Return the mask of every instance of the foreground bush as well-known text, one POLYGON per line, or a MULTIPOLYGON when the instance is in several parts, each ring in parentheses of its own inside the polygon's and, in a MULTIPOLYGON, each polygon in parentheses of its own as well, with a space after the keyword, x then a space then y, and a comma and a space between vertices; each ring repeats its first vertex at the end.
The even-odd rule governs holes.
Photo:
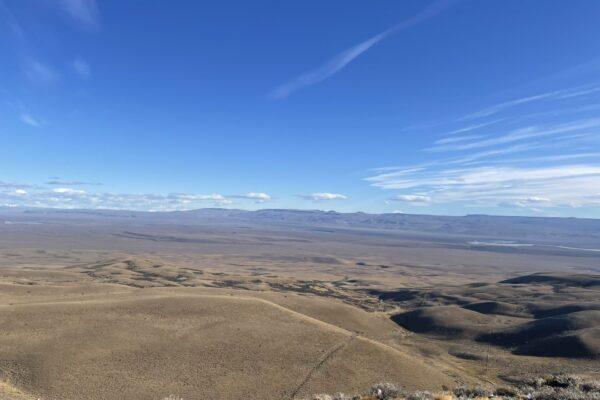
POLYGON ((459 387, 451 391, 439 393, 433 393, 426 391, 421 391, 409 393, 401 388, 401 386, 388 383, 380 383, 373 386, 367 394, 361 395, 347 395, 340 393, 332 395, 322 394, 313 396, 312 400, 514 400, 600 400, 600 380, 588 380, 574 375, 549 375, 531 379, 512 380, 513 386, 492 388, 477 388, 459 387))

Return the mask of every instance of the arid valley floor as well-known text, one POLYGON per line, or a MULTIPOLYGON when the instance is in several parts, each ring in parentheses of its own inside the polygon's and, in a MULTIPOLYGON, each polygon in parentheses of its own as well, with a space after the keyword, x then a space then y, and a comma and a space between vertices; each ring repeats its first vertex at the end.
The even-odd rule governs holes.
POLYGON ((470 216, 461 217, 349 214, 271 210, 253 212, 213 210, 167 213, 1 209, 0 214, 0 399, 162 399, 172 395, 186 399, 302 399, 314 393, 359 392, 377 381, 395 382, 410 390, 505 383, 515 376, 551 373, 571 373, 600 378, 600 220, 470 216))

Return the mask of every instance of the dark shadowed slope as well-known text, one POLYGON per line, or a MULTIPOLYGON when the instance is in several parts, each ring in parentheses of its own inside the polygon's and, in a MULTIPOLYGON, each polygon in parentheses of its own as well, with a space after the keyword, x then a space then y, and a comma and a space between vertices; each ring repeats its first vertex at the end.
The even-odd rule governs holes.
POLYGON ((483 332, 487 332, 492 321, 490 317, 473 311, 453 306, 442 306, 438 307, 429 307, 398 314, 392 316, 392 320, 401 326, 411 331, 421 333, 426 333, 448 337, 465 337, 477 335, 483 332))
POLYGON ((533 284, 540 283, 554 285, 560 285, 582 287, 589 287, 600 286, 600 275, 584 274, 546 273, 536 273, 530 275, 522 276, 505 280, 499 283, 516 284, 533 284))
POLYGON ((579 330, 563 335, 555 336, 534 341, 520 346, 515 350, 515 354, 526 355, 552 357, 589 358, 600 358, 600 326, 598 327, 590 328, 579 330))

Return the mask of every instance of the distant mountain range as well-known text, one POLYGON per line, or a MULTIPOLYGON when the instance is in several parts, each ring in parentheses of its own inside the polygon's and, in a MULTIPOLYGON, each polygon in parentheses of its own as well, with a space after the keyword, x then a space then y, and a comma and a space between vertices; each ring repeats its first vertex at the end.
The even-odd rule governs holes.
POLYGON ((24 223, 70 221, 81 223, 102 224, 125 222, 131 224, 220 225, 252 225, 269 226, 280 229, 286 227, 296 229, 369 230, 385 231, 395 234, 420 234, 450 236, 456 235, 473 238, 499 240, 489 245, 521 245, 545 243, 560 245, 577 245, 600 250, 600 219, 474 215, 460 216, 445 216, 402 214, 341 213, 332 211, 279 209, 266 209, 254 211, 231 209, 210 208, 187 211, 159 212, 148 212, 113 210, 76 210, 29 208, 0 208, 0 223, 24 223))

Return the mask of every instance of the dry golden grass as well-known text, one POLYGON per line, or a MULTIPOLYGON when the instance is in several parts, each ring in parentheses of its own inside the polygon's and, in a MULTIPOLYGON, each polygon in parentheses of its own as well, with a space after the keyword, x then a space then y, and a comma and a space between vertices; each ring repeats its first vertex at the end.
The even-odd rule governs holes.
POLYGON ((36 398, 25 393, 13 385, 7 382, 0 381, 0 400, 35 400, 36 398))
POLYGON ((409 390, 436 390, 459 383, 474 384, 493 380, 501 371, 497 365, 508 365, 507 371, 523 371, 532 366, 540 371, 567 366, 590 368, 588 364, 545 359, 517 358, 507 352, 492 351, 489 370, 486 359, 458 358, 450 354, 487 354, 489 348, 473 347, 472 341, 452 342, 452 352, 446 342, 427 339, 404 330, 390 319, 391 312, 372 312, 373 308, 354 306, 367 294, 358 290, 353 292, 331 282, 298 281, 288 278, 221 273, 199 270, 158 259, 112 255, 105 260, 89 261, 64 267, 37 265, 2 267, 0 275, 0 360, 0 399, 17 400, 40 398, 44 400, 97 399, 159 399, 167 398, 280 399, 304 398, 312 393, 358 393, 373 382, 384 380, 398 382, 409 390), (310 288, 335 289, 325 295, 310 288))
POLYGON ((237 290, 202 288, 172 288, 136 289, 110 284, 80 284, 72 283, 56 285, 4 283, 4 296, 0 305, 0 370, 4 379, 14 385, 0 387, 0 393, 12 400, 27 395, 44 399, 161 399, 171 395, 186 399, 205 398, 234 399, 274 399, 297 398, 316 392, 335 390, 356 391, 378 379, 396 380, 400 377, 414 389, 454 384, 452 378, 414 356, 369 336, 369 330, 397 329, 383 317, 334 301, 325 305, 325 299, 276 293, 251 293, 237 290), (348 323, 333 324, 346 314, 348 323), (359 333, 347 328, 362 328, 367 332, 359 333))

